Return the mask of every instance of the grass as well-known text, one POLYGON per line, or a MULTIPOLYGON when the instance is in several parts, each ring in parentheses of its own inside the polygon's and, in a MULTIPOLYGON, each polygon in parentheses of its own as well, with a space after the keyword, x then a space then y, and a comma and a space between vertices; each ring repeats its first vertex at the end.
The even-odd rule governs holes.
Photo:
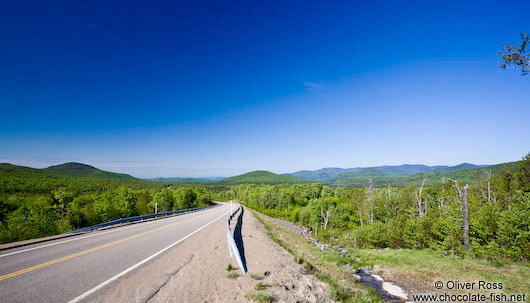
POLYGON ((257 290, 261 290, 265 288, 266 286, 267 288, 267 285, 262 283, 263 282, 259 282, 255 285, 254 289, 257 290))
MULTIPOLYGON (((378 296, 370 289, 365 288, 356 283, 347 275, 338 269, 346 265, 356 269, 365 266, 383 271, 385 280, 392 282, 404 288, 409 294, 424 293, 437 293, 433 283, 438 280, 445 282, 450 280, 464 282, 475 282, 482 281, 502 283, 504 289, 493 291, 497 293, 502 292, 506 294, 530 294, 530 267, 527 262, 511 263, 503 265, 497 265, 486 260, 475 259, 470 257, 462 258, 444 255, 441 251, 404 249, 395 250, 391 249, 349 249, 346 258, 341 257, 340 253, 332 249, 321 251, 297 234, 266 216, 254 212, 255 216, 263 223, 270 237, 276 242, 293 254, 295 262, 303 260, 302 265, 306 270, 331 286, 330 297, 334 300, 344 302, 355 301, 374 302, 378 300, 378 296), (368 296, 359 296, 355 288, 368 290, 368 296), (354 295, 353 299, 346 298, 352 291, 354 295)), ((466 293, 466 290, 448 290, 444 288, 441 292, 452 294, 466 293)), ((475 290, 475 292, 489 294, 491 290, 475 290)))
POLYGON ((227 278, 232 279, 237 279, 239 276, 236 272, 232 271, 227 274, 227 278))
POLYGON ((374 290, 355 283, 354 279, 343 271, 338 271, 336 266, 333 264, 335 257, 327 252, 323 252, 313 246, 306 240, 294 232, 278 224, 266 216, 254 212, 255 217, 263 224, 270 238, 291 253, 294 257, 295 262, 301 264, 307 273, 311 274, 320 280, 326 283, 330 286, 330 290, 329 295, 332 300, 343 302, 382 302, 378 295, 374 290))
POLYGON ((465 258, 459 258, 452 256, 447 256, 438 251, 428 250, 412 250, 408 249, 392 250, 362 249, 358 249, 349 251, 353 256, 365 261, 368 264, 376 264, 395 276, 397 280, 402 277, 412 282, 416 281, 416 287, 418 290, 433 291, 434 282, 438 280, 443 281, 454 280, 458 280, 462 282, 475 282, 479 281, 498 282, 503 283, 503 287, 502 292, 509 294, 530 294, 530 268, 527 263, 512 263, 499 266, 485 260, 475 259, 469 257, 465 258))
POLYGON ((247 295, 247 298, 248 300, 260 303, 269 303, 273 301, 272 296, 268 293, 264 291, 258 290, 257 291, 253 291, 247 295))
POLYGON ((260 274, 254 273, 250 273, 250 277, 255 280, 262 280, 263 278, 264 277, 260 274))
POLYGON ((294 256, 294 261, 299 264, 303 264, 304 263, 304 259, 303 258, 298 256, 294 256))

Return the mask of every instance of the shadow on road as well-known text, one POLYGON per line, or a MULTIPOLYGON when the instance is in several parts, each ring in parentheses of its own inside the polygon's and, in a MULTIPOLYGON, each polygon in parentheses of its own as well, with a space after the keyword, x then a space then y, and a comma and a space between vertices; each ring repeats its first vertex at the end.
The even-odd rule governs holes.
POLYGON ((242 206, 240 214, 238 218, 234 232, 234 239, 241 256, 241 259, 246 273, 247 270, 246 261, 244 247, 242 237, 242 227, 243 221, 244 209, 242 206))

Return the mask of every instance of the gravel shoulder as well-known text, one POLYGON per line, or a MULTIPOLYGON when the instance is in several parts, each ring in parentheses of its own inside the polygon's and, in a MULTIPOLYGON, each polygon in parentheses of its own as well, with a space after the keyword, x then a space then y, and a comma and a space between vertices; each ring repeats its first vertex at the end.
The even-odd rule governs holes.
POLYGON ((102 302, 116 301, 141 302, 250 302, 248 295, 255 292, 255 286, 260 282, 263 286, 262 291, 270 295, 274 302, 331 302, 328 296, 329 286, 306 272, 303 267, 295 262, 292 255, 269 238, 263 226, 253 215, 251 210, 244 212, 242 220, 242 236, 248 273, 244 276, 236 262, 235 257, 229 258, 226 237, 226 217, 217 221, 167 252, 159 258, 118 281, 117 285, 110 287, 99 297, 102 302), (234 268, 230 273, 238 276, 230 278, 227 269, 229 263, 234 268))

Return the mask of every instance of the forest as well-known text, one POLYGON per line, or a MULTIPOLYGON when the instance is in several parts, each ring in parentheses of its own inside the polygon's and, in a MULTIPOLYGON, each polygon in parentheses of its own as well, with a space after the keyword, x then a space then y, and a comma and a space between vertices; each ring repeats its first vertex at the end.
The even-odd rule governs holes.
POLYGON ((215 192, 215 187, 207 189, 203 186, 193 186, 144 181, 128 176, 101 171, 90 167, 83 167, 74 170, 70 164, 65 165, 60 172, 58 168, 43 170, 28 168, 6 164, 0 164, 0 243, 19 241, 67 232, 80 228, 120 218, 153 213, 156 202, 159 212, 209 205, 211 198, 211 192, 215 192))
POLYGON ((530 153, 515 165, 505 165, 502 170, 494 173, 489 170, 484 170, 477 176, 473 186, 469 186, 469 202, 470 248, 469 252, 464 251, 462 225, 463 205, 463 183, 455 179, 440 176, 439 185, 427 186, 420 180, 417 185, 399 187, 383 186, 377 187, 370 181, 364 188, 334 187, 320 184, 268 185, 242 184, 234 186, 229 190, 216 194, 216 198, 222 200, 237 199, 247 206, 271 216, 286 219, 310 228, 319 240, 354 248, 393 248, 436 249, 448 254, 463 256, 468 254, 480 258, 486 258, 501 264, 504 260, 526 261, 530 260, 530 153))

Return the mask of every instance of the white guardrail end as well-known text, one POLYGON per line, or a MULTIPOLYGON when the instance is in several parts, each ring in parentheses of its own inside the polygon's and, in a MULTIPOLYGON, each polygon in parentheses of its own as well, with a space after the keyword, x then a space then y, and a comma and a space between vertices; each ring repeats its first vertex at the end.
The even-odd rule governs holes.
POLYGON ((243 263, 240 252, 234 239, 230 228, 230 224, 231 220, 237 212, 242 208, 241 204, 234 212, 230 214, 230 216, 227 221, 227 241, 229 252, 230 258, 234 254, 235 254, 237 262, 241 269, 244 274, 245 276, 246 274, 246 269, 243 263))

